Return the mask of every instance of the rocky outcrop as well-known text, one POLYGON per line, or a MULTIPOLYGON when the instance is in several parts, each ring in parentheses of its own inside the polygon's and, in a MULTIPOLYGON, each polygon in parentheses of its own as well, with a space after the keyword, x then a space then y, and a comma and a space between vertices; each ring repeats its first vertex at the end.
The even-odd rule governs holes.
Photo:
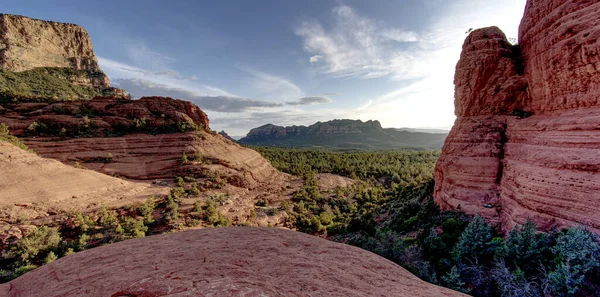
MULTIPOLYGON (((0 14, 0 64, 1 74, 12 73, 11 81, 7 82, 0 81, 0 92, 20 97, 45 98, 43 87, 55 89, 62 84, 70 84, 87 88, 87 93, 92 93, 96 95, 127 96, 126 91, 115 88, 111 88, 109 79, 100 68, 89 36, 85 29, 78 25, 33 19, 23 16, 4 14, 0 14), (44 76, 50 76, 59 81, 53 81, 51 86, 39 85, 35 83, 24 90, 22 84, 30 84, 30 79, 39 79, 44 76), (17 86, 13 84, 21 84, 17 86)), ((88 99, 94 96, 84 97, 81 91, 72 99, 88 99)))
POLYGON ((255 145, 272 146, 309 147, 318 146, 351 149, 364 149, 373 148, 386 149, 406 147, 437 148, 441 147, 446 134, 441 134, 401 131, 391 128, 383 129, 379 121, 366 121, 342 119, 316 123, 309 126, 290 126, 286 127, 269 124, 252 129, 245 137, 239 140, 240 143, 255 145))
POLYGON ((460 293, 424 282, 403 268, 386 259, 361 249, 290 230, 270 228, 233 227, 180 232, 135 239, 95 248, 64 257, 28 273, 9 283, 0 285, 0 296, 263 296, 403 296, 408 297, 431 296, 467 296, 460 293))
POLYGON ((235 139, 230 136, 223 130, 219 132, 218 133, 218 134, 229 140, 233 142, 238 142, 235 139))
POLYGON ((544 229, 581 224, 600 230, 600 218, 596 215, 600 210, 600 100, 600 21, 597 17, 600 12, 600 4, 596 1, 569 1, 545 0, 541 1, 529 1, 520 27, 519 46, 510 46, 501 31, 494 27, 474 31, 466 39, 455 76, 455 112, 457 120, 445 143, 435 170, 435 200, 445 208, 461 208, 470 213, 481 213, 492 221, 503 223, 503 228, 507 230, 531 217, 544 229))
POLYGON ((35 136, 59 136, 63 138, 71 136, 83 137, 100 136, 114 136, 141 132, 154 134, 180 132, 198 130, 209 131, 209 121, 206 114, 191 102, 164 97, 144 97, 138 100, 132 100, 116 97, 97 97, 88 101, 73 101, 50 103, 18 103, 4 104, 4 110, 0 112, 0 122, 5 123, 9 126, 13 134, 20 137, 35 136))
POLYGON ((96 56, 93 50, 91 40, 85 29, 78 25, 33 19, 22 16, 6 14, 0 14, 0 68, 11 71, 18 72, 41 67, 49 67, 70 68, 80 70, 87 70, 101 73, 96 56))

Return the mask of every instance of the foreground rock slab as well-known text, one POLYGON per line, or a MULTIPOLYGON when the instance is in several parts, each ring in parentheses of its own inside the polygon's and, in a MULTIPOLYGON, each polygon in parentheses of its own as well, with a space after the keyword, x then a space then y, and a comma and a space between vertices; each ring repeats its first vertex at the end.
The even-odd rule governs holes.
POLYGON ((0 296, 411 296, 467 296, 460 293, 424 282, 393 262, 359 248, 332 242, 309 235, 284 229, 266 228, 234 227, 228 228, 206 229, 160 235, 130 240, 77 253, 63 258, 26 274, 8 284, 0 285, 0 296))

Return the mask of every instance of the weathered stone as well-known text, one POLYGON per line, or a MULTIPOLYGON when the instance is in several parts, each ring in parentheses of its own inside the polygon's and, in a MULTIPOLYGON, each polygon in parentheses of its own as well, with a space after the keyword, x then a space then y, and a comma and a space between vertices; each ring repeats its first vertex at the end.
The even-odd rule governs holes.
POLYGON ((510 230, 514 225, 524 223, 529 216, 543 229, 581 224, 600 231, 600 157, 600 18, 600 3, 596 1, 577 1, 541 0, 528 2, 520 28, 520 48, 508 45, 502 33, 495 27, 473 31, 465 42, 455 76, 455 107, 458 118, 445 143, 435 171, 435 199, 443 208, 461 208, 470 213, 480 213, 493 221, 502 221, 504 230, 510 230))
POLYGON ((289 230, 274 228, 231 227, 197 230, 159 235, 129 240, 88 250, 64 257, 0 286, 0 296, 306 296, 401 296, 405 297, 436 296, 462 296, 466 295, 422 281, 400 266, 375 254, 349 245, 333 242, 310 235, 289 230))
POLYGON ((91 40, 85 29, 78 25, 33 19, 22 16, 6 14, 0 14, 0 68, 11 71, 21 71, 33 69, 39 67, 54 67, 80 69, 101 72, 96 56, 93 50, 91 40))

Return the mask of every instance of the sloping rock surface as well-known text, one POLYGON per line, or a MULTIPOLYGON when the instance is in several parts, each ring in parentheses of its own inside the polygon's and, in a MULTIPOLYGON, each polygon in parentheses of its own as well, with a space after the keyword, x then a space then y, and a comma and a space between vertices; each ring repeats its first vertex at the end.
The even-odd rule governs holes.
POLYGON ((37 219, 46 219, 55 214, 99 208, 102 203, 110 207, 116 207, 126 205, 145 200, 150 194, 163 194, 167 189, 154 187, 148 183, 127 181, 109 176, 90 170, 78 169, 55 160, 46 159, 29 152, 24 151, 8 143, 0 141, 0 243, 13 236, 20 237, 22 232, 22 228, 26 227, 23 222, 30 222, 37 219))
POLYGON ((529 216, 544 229, 581 224, 600 230, 600 158, 600 18, 600 1, 575 1, 541 0, 527 2, 525 14, 521 22, 518 47, 509 45, 503 33, 495 26, 474 31, 466 39, 455 76, 455 112, 458 118, 445 143, 435 171, 436 186, 434 196, 436 201, 445 208, 461 208, 470 213, 481 213, 491 220, 503 223, 504 230, 509 230, 516 224, 524 223, 529 216))
POLYGON ((30 272, 11 282, 0 286, 0 296, 404 296, 408 297, 431 296, 467 296, 460 293, 424 282, 393 262, 361 249, 289 230, 269 228, 233 227, 180 232, 130 240, 88 250, 68 256, 30 272))

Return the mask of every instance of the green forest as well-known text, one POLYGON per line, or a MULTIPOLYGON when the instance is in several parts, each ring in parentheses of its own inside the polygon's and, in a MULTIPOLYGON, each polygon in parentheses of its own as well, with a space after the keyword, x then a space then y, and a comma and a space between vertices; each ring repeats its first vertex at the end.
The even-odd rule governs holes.
POLYGON ((305 178, 304 187, 295 194, 291 203, 282 206, 290 215, 289 226, 300 231, 325 237, 332 240, 357 246, 380 255, 399 264, 426 281, 477 296, 600 296, 600 249, 597 236, 582 226, 542 233, 531 220, 504 236, 500 232, 500 226, 491 226, 478 216, 469 216, 459 211, 441 211, 433 201, 433 170, 439 151, 336 152, 280 148, 255 148, 278 169, 305 178), (350 188, 339 188, 331 193, 321 193, 316 186, 315 173, 334 173, 361 180, 350 188))

